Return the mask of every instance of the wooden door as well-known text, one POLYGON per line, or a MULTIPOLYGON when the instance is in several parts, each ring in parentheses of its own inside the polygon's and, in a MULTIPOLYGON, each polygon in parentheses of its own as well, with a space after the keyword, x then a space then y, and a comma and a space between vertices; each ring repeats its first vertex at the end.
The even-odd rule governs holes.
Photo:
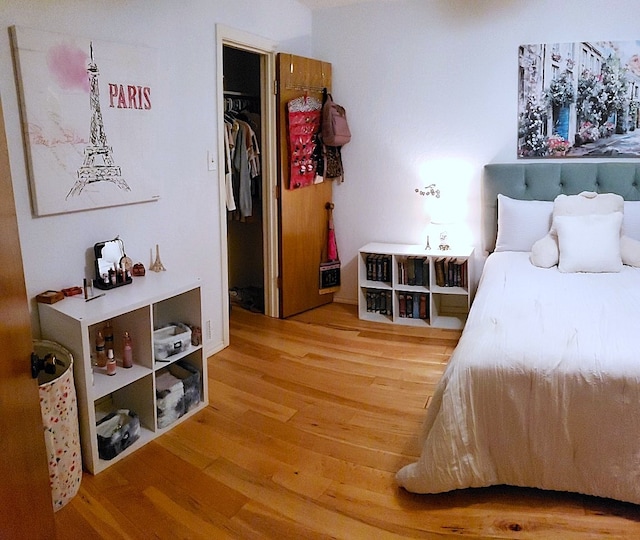
POLYGON ((328 215, 324 204, 332 201, 332 182, 328 181, 296 189, 289 189, 289 155, 287 137, 287 103, 291 100, 306 95, 322 100, 322 88, 331 89, 331 64, 290 54, 280 53, 277 58, 278 117, 277 122, 279 157, 278 161, 279 265, 279 295, 280 317, 285 318, 333 301, 333 294, 319 294, 319 267, 326 244, 328 215))
POLYGON ((30 354, 33 349, 30 319, 27 301, 13 192, 2 108, 0 102, 0 227, 2 231, 0 247, 0 415, 0 476, 2 484, 0 488, 0 538, 23 539, 55 539, 55 529, 41 414, 40 410, 37 380, 30 377, 30 354))

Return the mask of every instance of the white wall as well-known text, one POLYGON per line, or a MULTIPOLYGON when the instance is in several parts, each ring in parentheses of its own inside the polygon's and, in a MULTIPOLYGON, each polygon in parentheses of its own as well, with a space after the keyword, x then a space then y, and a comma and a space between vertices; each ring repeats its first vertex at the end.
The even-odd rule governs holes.
MULTIPOLYGON (((254 1, 250 0, 55 0, 1 0, 0 24, 5 30, 0 36, 0 94, 3 103, 28 298, 43 291, 81 284, 83 276, 92 276, 92 268, 86 266, 86 252, 96 243, 119 235, 125 240, 127 254, 148 267, 155 244, 159 243, 162 261, 169 271, 200 276, 204 284, 203 319, 212 321, 212 338, 204 342, 206 351, 216 350, 222 343, 222 294, 220 248, 219 194, 217 173, 207 171, 207 150, 217 150, 216 107, 216 53, 215 26, 219 23, 281 43, 285 50, 302 55, 310 54, 311 12, 293 0, 254 1), (161 198, 158 202, 95 210, 50 217, 32 217, 16 87, 8 28, 13 25, 89 37, 99 40, 152 47, 158 51, 158 87, 153 94, 161 109, 156 144, 161 198)), ((32 305, 34 335, 39 335, 37 309, 32 305)))
POLYGON ((415 194, 414 189, 436 181, 443 191, 456 192, 463 210, 463 220, 478 251, 481 243, 479 204, 481 172, 487 162, 516 162, 518 46, 525 43, 564 42, 587 40, 634 40, 639 38, 640 2, 633 0, 535 0, 401 0, 376 4, 362 4, 313 12, 313 54, 333 63, 333 98, 346 107, 353 138, 342 150, 347 180, 334 188, 334 220, 343 269, 342 286, 335 299, 357 301, 357 249, 370 241, 422 244, 426 236, 425 199, 415 194))
MULTIPOLYGON (((87 271, 85 253, 95 242, 122 235, 130 256, 149 265, 150 250, 159 242, 163 262, 170 271, 194 273, 204 278, 204 318, 212 320, 213 336, 204 345, 210 351, 222 342, 222 295, 217 175, 206 170, 206 150, 217 148, 215 26, 219 23, 279 42, 279 49, 332 62, 334 98, 348 109, 353 141, 343 149, 347 181, 335 187, 335 222, 344 273, 338 299, 356 301, 356 249, 370 241, 422 243, 426 236, 425 201, 413 191, 433 181, 460 194, 464 218, 474 244, 480 246, 479 192, 482 166, 487 162, 516 161, 517 46, 524 43, 612 39, 637 40, 640 4, 634 0, 536 0, 401 0, 328 9, 311 13, 293 0, 42 0, 1 0, 0 26, 16 25, 157 48, 159 68, 158 86, 164 108, 157 143, 162 198, 159 202, 39 218, 32 218, 17 96, 8 31, 0 35, 0 93, 3 103, 28 294, 30 299, 43 290, 78 284, 87 271), (437 172, 442 165, 456 174, 437 172)), ((37 336, 37 317, 34 309, 34 330, 37 336)))

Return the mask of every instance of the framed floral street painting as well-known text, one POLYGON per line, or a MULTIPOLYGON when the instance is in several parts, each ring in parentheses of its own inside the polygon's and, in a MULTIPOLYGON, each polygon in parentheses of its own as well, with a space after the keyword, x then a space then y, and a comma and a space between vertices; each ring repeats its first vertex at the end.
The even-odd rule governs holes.
POLYGON ((607 42, 560 43, 520 45, 519 50, 518 131, 517 153, 519 158, 597 157, 640 158, 640 118, 638 112, 640 105, 640 42, 607 42))
POLYGON ((41 216, 156 200, 159 196, 155 168, 156 153, 154 149, 156 103, 155 98, 155 50, 124 45, 12 26, 11 30, 19 89, 24 139, 27 156, 33 210, 35 215, 41 216))

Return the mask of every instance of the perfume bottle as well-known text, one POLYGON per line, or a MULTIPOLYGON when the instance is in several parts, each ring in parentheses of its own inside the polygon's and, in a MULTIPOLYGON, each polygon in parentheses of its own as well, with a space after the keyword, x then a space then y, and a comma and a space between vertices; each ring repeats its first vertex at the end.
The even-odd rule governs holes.
POLYGON ((107 364, 107 356, 105 348, 105 339, 101 331, 98 331, 96 337, 96 365, 99 367, 105 367, 107 364))
POLYGON ((114 357, 113 349, 109 349, 108 353, 107 366, 107 374, 110 375, 115 375, 116 371, 116 361, 114 357))
POLYGON ((125 331, 123 337, 123 368, 131 368, 133 364, 133 355, 132 340, 129 332, 125 331))
POLYGON ((105 342, 105 347, 107 354, 110 349, 114 350, 114 337, 112 324, 111 320, 108 320, 105 325, 103 329, 103 333, 105 342))

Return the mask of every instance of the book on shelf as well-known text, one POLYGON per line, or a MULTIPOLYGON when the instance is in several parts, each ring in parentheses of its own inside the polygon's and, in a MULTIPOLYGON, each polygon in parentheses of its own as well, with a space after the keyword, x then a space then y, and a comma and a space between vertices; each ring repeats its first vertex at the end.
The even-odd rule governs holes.
POLYGON ((430 267, 429 260, 430 259, 427 258, 423 259, 423 268, 422 272, 423 284, 425 286, 429 286, 430 280, 430 267))
POLYGON ((426 294, 422 294, 420 295, 419 306, 419 317, 424 320, 428 319, 428 299, 426 294))
POLYGON ((378 254, 367 254, 365 258, 366 274, 366 279, 369 281, 374 281, 391 282, 391 256, 378 254))
POLYGON ((424 259, 416 257, 413 261, 414 269, 415 282, 414 284, 418 286, 424 286, 425 284, 423 280, 423 273, 424 259))
POLYGON ((443 287, 445 286, 445 257, 440 257, 434 260, 434 266, 436 281, 436 285, 443 287))
POLYGON ((422 294, 417 292, 412 295, 413 296, 412 307, 413 308, 412 317, 416 319, 420 318, 420 302, 422 294))
POLYGON ((398 270, 397 281, 399 285, 422 286, 428 286, 429 282, 429 259, 416 256, 410 256, 403 259, 399 259, 397 263, 398 270))
POLYGON ((410 318, 427 320, 429 313, 429 296, 427 293, 413 292, 402 292, 398 294, 398 316, 402 318, 410 318))
POLYGON ((392 296, 391 291, 387 291, 367 290, 365 294, 366 302, 366 308, 367 312, 378 313, 382 315, 386 315, 391 316, 393 312, 392 303, 392 296))
POLYGON ((434 260, 434 268, 436 275, 436 285, 442 287, 467 287, 467 271, 468 263, 467 259, 450 257, 442 257, 434 260))
POLYGON ((411 285, 415 285, 416 280, 415 273, 415 257, 409 256, 406 261, 407 269, 407 279, 406 284, 411 285))

